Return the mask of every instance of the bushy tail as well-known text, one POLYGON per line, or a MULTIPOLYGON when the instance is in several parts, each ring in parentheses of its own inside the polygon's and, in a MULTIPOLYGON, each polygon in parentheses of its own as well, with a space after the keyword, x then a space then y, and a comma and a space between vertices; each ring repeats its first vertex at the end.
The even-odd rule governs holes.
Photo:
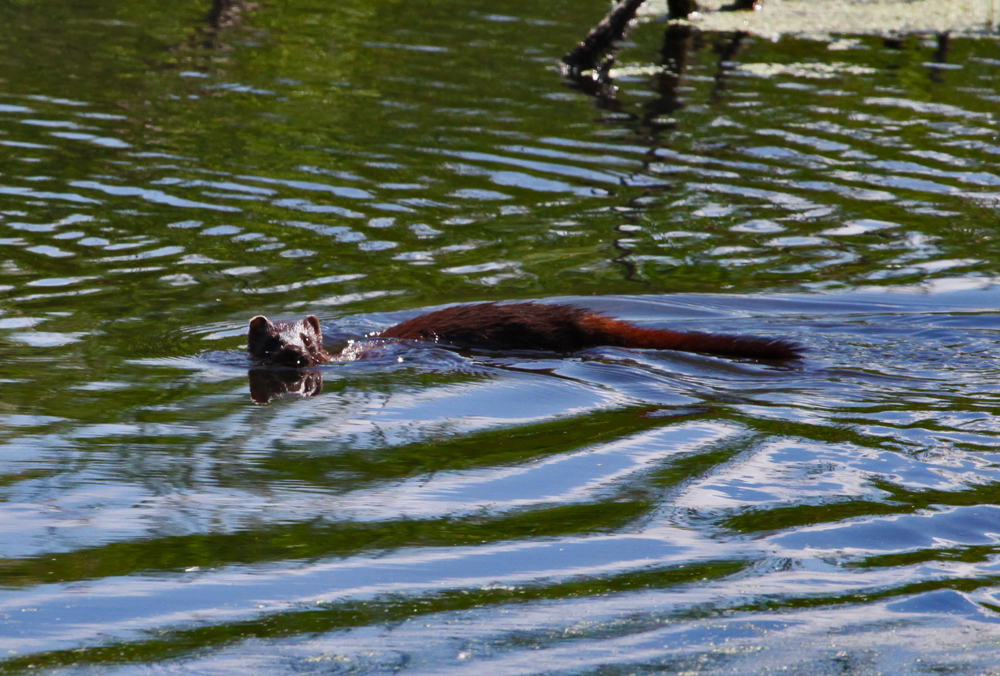
POLYGON ((670 350, 711 354, 723 356, 765 359, 788 359, 801 357, 803 348, 792 342, 774 338, 679 332, 668 330, 643 329, 624 322, 592 314, 588 319, 591 329, 600 332, 605 337, 604 344, 643 349, 670 350))

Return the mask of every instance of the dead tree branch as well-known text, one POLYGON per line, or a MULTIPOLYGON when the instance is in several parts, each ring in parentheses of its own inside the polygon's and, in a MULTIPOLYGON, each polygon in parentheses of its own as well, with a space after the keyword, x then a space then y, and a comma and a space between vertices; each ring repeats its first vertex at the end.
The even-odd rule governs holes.
POLYGON ((568 74, 577 75, 585 71, 597 69, 599 59, 611 46, 615 41, 620 39, 624 34, 630 21, 634 18, 637 10, 644 0, 620 0, 588 34, 585 39, 570 52, 563 57, 562 62, 568 74))

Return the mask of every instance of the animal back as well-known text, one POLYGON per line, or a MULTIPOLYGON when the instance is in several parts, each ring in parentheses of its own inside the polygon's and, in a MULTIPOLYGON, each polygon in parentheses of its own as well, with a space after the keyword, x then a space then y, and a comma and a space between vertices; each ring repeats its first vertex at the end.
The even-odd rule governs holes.
POLYGON ((446 344, 462 348, 499 351, 508 350, 527 350, 569 353, 600 344, 583 321, 588 314, 583 310, 569 306, 526 303, 500 305, 492 303, 450 307, 409 320, 380 333, 381 337, 421 340, 446 344))

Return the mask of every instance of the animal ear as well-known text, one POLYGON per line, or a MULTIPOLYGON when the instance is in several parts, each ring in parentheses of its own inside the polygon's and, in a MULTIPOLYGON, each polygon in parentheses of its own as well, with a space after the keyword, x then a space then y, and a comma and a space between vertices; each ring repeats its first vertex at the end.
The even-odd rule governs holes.
POLYGON ((260 315, 252 318, 249 324, 249 334, 262 333, 266 333, 270 325, 269 320, 264 316, 260 315))
POLYGON ((319 319, 314 315, 308 315, 303 320, 305 324, 311 327, 315 331, 317 335, 322 335, 319 319))

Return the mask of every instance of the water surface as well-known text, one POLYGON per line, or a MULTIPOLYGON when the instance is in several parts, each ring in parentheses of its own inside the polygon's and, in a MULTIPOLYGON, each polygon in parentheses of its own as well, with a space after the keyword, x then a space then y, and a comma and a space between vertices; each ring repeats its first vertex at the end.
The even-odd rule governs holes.
POLYGON ((122 3, 9 5, 1 10, 0 64, 0 570, 0 673, 654 673, 980 672, 993 664, 998 630, 998 308, 996 227, 1000 192, 1000 49, 995 39, 928 36, 765 39, 650 23, 635 30, 600 87, 561 80, 554 65, 597 18, 570 4, 263 5, 212 27, 197 3, 145 6, 122 3), (565 358, 393 347, 371 360, 325 366, 312 373, 302 395, 253 403, 243 347, 247 319, 318 314, 331 341, 355 339, 443 304, 518 299, 568 302, 651 327, 782 336, 806 346, 805 360, 782 364, 602 347, 565 358))

